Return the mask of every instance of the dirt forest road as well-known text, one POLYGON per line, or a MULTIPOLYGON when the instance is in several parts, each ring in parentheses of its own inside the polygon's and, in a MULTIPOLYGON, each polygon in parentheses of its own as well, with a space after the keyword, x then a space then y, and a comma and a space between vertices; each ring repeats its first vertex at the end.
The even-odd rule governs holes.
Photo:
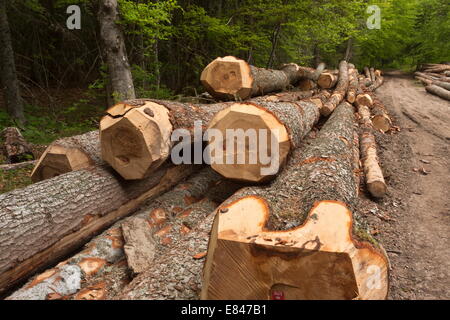
POLYGON ((385 104, 393 119, 394 125, 399 127, 400 131, 390 135, 378 135, 380 157, 389 187, 389 195, 383 200, 376 202, 363 201, 366 205, 361 213, 368 217, 371 225, 388 254, 391 262, 390 299, 450 299, 450 293, 450 151, 450 103, 426 92, 423 86, 415 81, 412 76, 399 72, 392 72, 385 75, 385 84, 377 90, 377 95, 385 104))

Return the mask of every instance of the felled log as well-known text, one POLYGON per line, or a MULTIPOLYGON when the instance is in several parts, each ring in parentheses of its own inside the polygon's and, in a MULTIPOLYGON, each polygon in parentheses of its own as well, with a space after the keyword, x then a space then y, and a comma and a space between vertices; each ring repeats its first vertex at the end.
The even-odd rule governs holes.
POLYGON ((34 159, 34 157, 30 146, 23 137, 19 130, 15 127, 6 127, 2 132, 4 142, 4 146, 5 154, 7 158, 10 163, 16 163, 34 159))
POLYGON ((232 56, 227 56, 222 58, 220 57, 211 62, 202 72, 200 80, 205 89, 215 98, 223 100, 244 100, 254 96, 264 95, 276 91, 282 91, 287 87, 296 83, 304 75, 297 65, 293 64, 284 65, 281 70, 258 68, 250 65, 245 61, 232 56))
POLYGON ((448 71, 450 70, 450 66, 449 65, 441 64, 434 64, 436 65, 431 65, 427 66, 427 68, 423 71, 428 72, 432 72, 439 73, 443 72, 448 71))
POLYGON ((364 73, 365 77, 371 81, 372 81, 371 75, 370 73, 370 69, 368 67, 364 67, 364 73))
POLYGON ((414 75, 419 77, 434 81, 449 82, 450 82, 450 77, 436 76, 433 75, 429 73, 415 72, 414 75))
POLYGON ((333 74, 331 73, 325 72, 321 74, 317 82, 317 83, 320 87, 324 89, 328 89, 333 88, 336 84, 338 80, 338 75, 333 74))
MULTIPOLYGON (((146 99, 137 99, 119 103, 107 110, 107 115, 100 120, 100 138, 102 159, 110 165, 125 179, 142 179, 152 174, 157 168, 163 164, 170 155, 175 143, 171 141, 171 134, 178 129, 184 129, 181 133, 186 134, 186 138, 192 137, 197 143, 202 144, 202 130, 217 112, 229 106, 231 103, 201 104, 196 105, 185 103, 146 99), (194 121, 200 121, 200 132, 195 131, 194 121)), ((202 163, 202 159, 194 159, 197 164, 202 163)))
MULTIPOLYGON (((288 299, 386 299, 388 285, 388 268, 387 257, 380 253, 370 244, 358 242, 351 235, 352 215, 348 208, 357 202, 356 185, 353 169, 354 155, 353 141, 354 137, 354 115, 352 106, 343 102, 335 110, 315 139, 311 139, 305 147, 296 150, 290 159, 290 163, 268 188, 251 187, 242 189, 220 206, 212 230, 204 270, 202 299, 275 299, 281 297, 288 299)), ((365 234, 358 227, 352 234, 365 234)))
POLYGON ((316 89, 317 87, 317 83, 314 81, 310 79, 303 79, 299 81, 298 88, 303 91, 312 90, 316 89))
POLYGON ((450 90, 450 83, 440 81, 436 80, 430 80, 422 77, 416 76, 415 78, 420 81, 426 86, 431 85, 435 85, 443 88, 447 90, 450 90))
POLYGON ((375 82, 376 78, 375 74, 375 70, 372 66, 369 70, 370 70, 370 79, 373 81, 371 82, 375 82))
POLYGON ((308 99, 305 99, 305 101, 309 101, 315 103, 318 107, 319 109, 319 111, 328 100, 331 96, 331 94, 329 91, 325 90, 322 90, 317 94, 308 99))
POLYGON ((306 91, 288 91, 274 94, 270 95, 257 97, 252 99, 253 102, 257 103, 262 101, 263 102, 292 102, 300 100, 307 99, 313 97, 313 96, 315 92, 314 90, 308 90, 306 91))
POLYGON ((80 247, 94 235, 119 219, 132 213, 145 201, 165 192, 194 171, 196 167, 189 165, 173 166, 168 164, 163 166, 150 177, 132 183, 121 180, 109 167, 97 166, 72 172, 0 195, 0 230, 0 293, 32 273, 53 263, 65 255, 80 247))
POLYGON ((360 143, 362 164, 363 164, 365 179, 367 188, 370 193, 373 197, 380 198, 384 197, 387 191, 387 188, 382 171, 379 164, 379 160, 377 154, 376 142, 374 137, 370 130, 371 129, 364 129, 361 134, 360 143))
POLYGON ((350 68, 349 66, 349 72, 348 70, 349 76, 349 85, 346 98, 349 103, 354 103, 356 99, 359 84, 358 77, 358 72, 356 68, 350 68))
POLYGON ((141 268, 151 268, 159 251, 165 250, 170 245, 177 242, 218 206, 216 203, 222 202, 236 190, 239 186, 223 179, 210 168, 206 168, 194 174, 186 181, 181 183, 171 190, 141 206, 138 211, 128 218, 119 221, 86 244, 81 252, 60 263, 55 267, 33 277, 28 283, 7 298, 12 300, 21 299, 31 300, 56 299, 111 299, 119 293, 130 281, 130 269, 136 273, 141 268), (72 281, 67 281, 67 270, 72 270, 72 281), (133 246, 135 238, 142 247, 133 246), (137 228, 143 232, 136 232, 137 228), (143 248, 150 249, 143 252, 143 248), (133 252, 130 248, 138 250, 133 252), (136 257, 137 252, 141 254, 136 257), (127 232, 122 231, 127 228, 127 232))
POLYGON ((30 166, 34 166, 36 164, 36 160, 31 160, 29 161, 21 162, 17 163, 7 164, 0 165, 0 170, 7 171, 11 170, 15 170, 30 166))
POLYGON ((432 84, 434 85, 429 85, 425 87, 426 91, 446 100, 450 101, 450 91, 443 88, 439 86, 432 84))
POLYGON ((255 183, 265 182, 274 177, 285 163, 290 151, 298 147, 301 141, 317 122, 320 116, 319 107, 314 103, 305 101, 289 102, 272 102, 262 101, 257 104, 250 102, 236 103, 216 114, 207 128, 222 133, 216 137, 213 145, 214 149, 211 153, 211 164, 212 168, 226 178, 255 183), (231 131, 234 136, 229 136, 231 131))
POLYGON ((374 97, 373 99, 373 103, 371 107, 372 118, 371 119, 374 128, 383 132, 384 133, 390 130, 392 123, 392 122, 384 105, 378 98, 374 97))
POLYGON ((61 174, 73 171, 87 168, 94 165, 100 165, 104 163, 100 156, 100 147, 99 132, 96 130, 84 134, 66 138, 62 138, 55 141, 46 149, 38 161, 31 174, 31 178, 33 182, 36 182, 55 177, 61 174))
POLYGON ((368 106, 364 104, 357 104, 357 107, 359 118, 360 123, 362 127, 370 128, 374 126, 373 125, 371 119, 371 115, 370 110, 368 106))
POLYGON ((339 103, 345 98, 347 91, 349 83, 348 71, 348 67, 347 62, 344 60, 339 63, 339 79, 336 88, 328 102, 322 107, 320 111, 323 116, 328 116, 332 113, 339 103))
POLYGON ((358 106, 362 105, 366 106, 371 107, 373 103, 373 100, 371 96, 367 93, 360 93, 362 94, 358 94, 355 101, 355 104, 358 106))

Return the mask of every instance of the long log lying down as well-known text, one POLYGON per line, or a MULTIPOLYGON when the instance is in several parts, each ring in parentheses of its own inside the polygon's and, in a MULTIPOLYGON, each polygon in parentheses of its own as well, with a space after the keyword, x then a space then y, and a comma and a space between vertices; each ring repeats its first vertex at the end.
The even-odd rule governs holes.
POLYGON ((299 81, 298 88, 303 91, 312 90, 317 89, 317 83, 314 81, 310 79, 303 79, 299 81))
POLYGON ((305 91, 288 91, 260 97, 253 98, 252 101, 256 103, 261 102, 292 102, 305 99, 312 98, 315 92, 314 90, 309 90, 305 91))
POLYGON ((384 197, 387 191, 387 187, 384 178, 379 162, 378 158, 375 138, 370 131, 370 127, 362 130, 360 138, 361 157, 364 170, 365 179, 367 188, 371 195, 377 198, 384 197))
POLYGON ((104 163, 100 156, 100 143, 98 129, 81 135, 66 138, 62 138, 55 141, 46 149, 38 161, 31 174, 31 178, 33 182, 36 182, 55 177, 61 174, 73 171, 87 168, 93 165, 100 165, 104 163))
POLYGON ((172 147, 171 134, 178 129, 182 129, 194 137, 195 130, 194 121, 201 121, 205 127, 217 112, 229 106, 231 103, 201 104, 193 104, 168 101, 145 99, 137 99, 119 103, 107 110, 107 115, 100 120, 100 138, 102 158, 118 172, 124 179, 141 179, 147 177, 169 158, 172 147))
POLYGON ((373 96, 373 103, 371 107, 371 113, 372 115, 371 120, 374 128, 383 132, 384 133, 390 130, 392 125, 392 122, 385 107, 381 100, 373 96))
POLYGON ((150 268, 158 251, 163 251, 171 244, 177 242, 211 212, 224 200, 240 187, 236 184, 226 181, 208 167, 194 174, 186 181, 181 183, 171 190, 153 200, 147 202, 135 213, 130 217, 119 221, 86 244, 83 251, 60 263, 55 267, 44 272, 30 279, 28 283, 7 298, 12 300, 21 299, 41 300, 46 299, 110 299, 120 292, 130 280, 130 269, 134 271, 143 268, 150 268), (67 281, 67 274, 72 269, 72 281, 67 281), (140 246, 133 246, 133 240, 139 241, 140 246), (135 252, 141 254, 136 257, 135 252), (142 261, 142 257, 148 258, 142 261), (140 233, 135 230, 144 231, 140 233), (126 228, 126 232, 121 231, 126 228), (130 250, 132 248, 138 251, 130 250))
POLYGON ((443 88, 447 90, 450 90, 450 83, 436 80, 430 80, 422 77, 416 76, 415 78, 420 81, 426 86, 431 85, 435 85, 443 88))
POLYGON ((232 56, 227 56, 222 58, 220 57, 211 62, 202 72, 200 80, 207 91, 215 98, 225 100, 244 100, 254 96, 264 95, 271 92, 284 90, 285 88, 298 82, 304 74, 296 64, 289 64, 282 66, 281 70, 258 68, 250 65, 245 61, 232 56))
POLYGON ((33 166, 33 168, 37 161, 35 160, 29 160, 31 161, 19 162, 21 163, 4 164, 0 165, 0 172, 1 170, 5 171, 21 169, 29 166, 33 166))
POLYGON ((415 72, 414 75, 417 76, 424 78, 429 80, 446 82, 450 82, 450 77, 446 77, 439 75, 435 75, 427 73, 415 72))
POLYGON ((0 293, 32 273, 54 262, 82 245, 94 235, 119 219, 132 213, 146 200, 157 196, 166 191, 193 172, 196 167, 189 165, 174 166, 166 164, 148 178, 132 183, 124 181, 109 168, 98 166, 69 173, 0 195, 0 244, 0 293))
POLYGON ((325 116, 329 116, 334 110, 343 100, 345 98, 349 83, 348 70, 348 63, 344 60, 339 63, 339 79, 336 88, 328 102, 321 108, 321 114, 325 116))
POLYGON ((19 130, 15 127, 6 127, 2 132, 4 143, 5 154, 7 158, 10 163, 14 163, 21 162, 34 159, 34 157, 30 146, 23 137, 19 130))
POLYGON ((372 81, 373 82, 375 82, 376 81, 375 70, 372 66, 370 69, 370 77, 372 81))
POLYGON ((226 178, 256 183, 264 182, 274 177, 285 163, 290 151, 298 147, 301 141, 317 122, 320 116, 319 107, 314 103, 305 101, 289 102, 272 102, 262 101, 257 104, 250 102, 236 103, 216 114, 209 124, 208 129, 218 130, 221 134, 214 143, 215 150, 211 155, 211 164, 212 168, 226 178), (234 136, 228 135, 231 129, 234 136), (269 157, 271 162, 266 161, 265 157, 269 157), (261 153, 266 154, 264 158, 261 153))
POLYGON ((349 77, 349 85, 346 97, 347 101, 351 104, 355 102, 359 86, 358 76, 358 72, 356 68, 355 69, 353 65, 350 67, 349 65, 349 71, 348 69, 349 77))
POLYGON ((450 101, 450 90, 447 90, 439 86, 435 85, 429 85, 425 87, 426 91, 440 97, 449 101, 450 101))
MULTIPOLYGON (((251 187, 242 189, 220 206, 211 234, 204 271, 202 299, 268 299, 282 296, 286 299, 386 299, 388 284, 388 259, 367 243, 362 243, 352 239, 352 215, 346 206, 352 207, 357 201, 355 177, 353 171, 354 153, 354 115, 352 106, 342 102, 327 121, 315 139, 309 140, 309 144, 295 151, 287 167, 269 187, 251 187), (376 271, 377 277, 371 277, 376 271)), ((361 225, 356 225, 356 235, 368 237, 362 230, 361 225)))

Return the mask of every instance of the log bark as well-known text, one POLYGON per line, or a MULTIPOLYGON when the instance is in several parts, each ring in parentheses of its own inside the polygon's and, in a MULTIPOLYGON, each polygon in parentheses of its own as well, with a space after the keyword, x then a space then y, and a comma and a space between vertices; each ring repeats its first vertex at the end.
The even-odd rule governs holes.
POLYGON ((353 103, 355 102, 359 85, 358 76, 358 72, 356 68, 350 68, 349 66, 349 72, 348 70, 349 76, 349 87, 348 89, 346 98, 348 102, 352 104, 353 103))
POLYGON ((104 163, 100 156, 100 143, 98 129, 81 135, 66 138, 62 138, 55 141, 46 149, 38 161, 31 174, 31 178, 33 182, 37 182, 57 176, 69 172, 84 169, 94 165, 103 165, 104 163))
POLYGON ((21 163, 6 164, 0 165, 0 170, 7 171, 11 170, 15 170, 30 166, 34 166, 36 164, 36 160, 29 160, 31 161, 19 162, 21 163))
POLYGON ((5 154, 7 158, 10 163, 16 163, 34 159, 34 156, 30 146, 23 137, 19 130, 15 127, 6 127, 2 132, 4 143, 5 154))
POLYGON ((0 286, 1 293, 30 274, 58 260, 65 255, 80 247, 94 235, 119 219, 132 213, 145 201, 159 195, 172 187, 195 170, 195 166, 177 166, 167 165, 162 167, 149 178, 133 183, 124 181, 115 175, 110 168, 99 166, 72 172, 19 189, 0 195, 1 206, 0 211, 0 286))
POLYGON ((436 80, 430 80, 422 77, 416 76, 415 78, 423 83, 425 86, 432 85, 438 86, 447 90, 450 90, 450 83, 436 80))
POLYGON ((201 81, 206 90, 214 97, 221 100, 244 100, 256 96, 267 94, 271 92, 284 90, 285 88, 298 82, 303 74, 297 65, 293 64, 284 65, 281 70, 258 68, 250 65, 243 60, 230 56, 220 57, 211 62, 203 71, 201 75, 201 81))
POLYGON ((370 69, 368 67, 364 67, 364 73, 365 77, 371 81, 372 81, 371 75, 370 73, 370 69))
POLYGON ((299 146, 301 141, 318 121, 320 114, 318 106, 314 103, 305 101, 289 102, 272 102, 262 101, 257 104, 252 102, 242 103, 235 103, 231 106, 217 113, 207 128, 217 130, 222 134, 214 139, 223 139, 214 143, 214 150, 211 154, 211 167, 226 178, 255 183, 265 182, 273 178, 285 163, 290 152, 299 146), (266 162, 261 153, 270 158, 270 162, 266 162), (228 130, 232 130, 236 137, 230 137, 228 130), (250 130, 254 130, 252 139, 250 130), (261 133, 266 133, 262 138, 261 133))
POLYGON ((372 66, 370 69, 370 78, 372 82, 375 82, 376 81, 375 70, 372 66))
POLYGON ((117 0, 98 0, 98 11, 97 15, 100 28, 100 37, 103 43, 103 50, 105 55, 108 68, 108 73, 112 90, 111 97, 113 102, 117 102, 122 100, 135 98, 135 93, 131 71, 127 55, 124 36, 120 26, 117 22, 119 21, 119 13, 117 0))
POLYGON ((329 116, 340 103, 342 102, 346 95, 348 88, 349 83, 348 72, 348 66, 346 61, 341 61, 339 65, 339 78, 337 86, 328 102, 321 108, 321 114, 325 116, 329 116))
POLYGON ((113 299, 132 279, 130 272, 133 268, 130 258, 128 245, 132 244, 123 231, 126 225, 133 227, 126 229, 133 239, 136 229, 143 229, 142 235, 149 242, 142 242, 150 251, 142 252, 141 248, 135 247, 149 259, 141 263, 150 270, 154 266, 158 268, 156 257, 163 255, 169 246, 176 244, 223 201, 240 187, 239 185, 223 179, 210 168, 206 168, 194 174, 186 181, 179 184, 172 190, 141 206, 139 210, 130 217, 119 221, 86 244, 81 252, 61 262, 57 266, 38 275, 29 280, 27 284, 7 298, 11 300, 78 299, 113 299), (73 270, 75 281, 66 281, 67 270, 73 270))
MULTIPOLYGON (((356 185, 354 173, 354 115, 352 106, 342 102, 327 121, 315 139, 308 140, 304 147, 295 151, 287 167, 269 187, 251 187, 242 189, 221 205, 212 229, 204 271, 202 299, 271 299, 277 292, 285 295, 285 299, 385 299, 387 292, 387 258, 367 243, 363 244, 349 239, 351 212, 345 207, 354 205, 357 200, 356 185), (376 291, 366 287, 368 265, 374 264, 380 272, 380 285, 376 291), (339 260, 332 252, 348 254, 348 260, 339 260), (339 249, 333 247, 338 243, 339 249)), ((361 230, 357 227, 355 233, 361 235, 361 230)))
POLYGON ((439 86, 435 85, 429 85, 425 87, 426 91, 446 100, 450 101, 450 90, 447 90, 439 86))
POLYGON ((369 127, 361 131, 360 143, 361 151, 361 157, 363 165, 366 184, 368 190, 373 197, 380 198, 384 197, 387 191, 387 187, 384 178, 379 162, 377 151, 375 138, 371 132, 369 127))

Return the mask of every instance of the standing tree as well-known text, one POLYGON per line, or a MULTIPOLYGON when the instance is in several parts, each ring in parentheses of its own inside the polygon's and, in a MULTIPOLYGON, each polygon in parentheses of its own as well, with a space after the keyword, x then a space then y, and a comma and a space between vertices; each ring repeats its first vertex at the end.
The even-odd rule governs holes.
POLYGON ((13 48, 12 47, 10 31, 6 9, 7 8, 6 4, 7 0, 0 0, 0 50, 1 68, 0 73, 1 83, 5 98, 5 102, 8 112, 12 118, 22 124, 26 121, 23 112, 23 102, 20 93, 19 82, 17 78, 17 74, 15 65, 13 48))
POLYGON ((117 0, 99 0, 98 14, 97 14, 100 27, 100 36, 102 40, 104 53, 106 58, 110 83, 112 91, 112 98, 113 102, 117 102, 121 100, 134 99, 135 97, 135 93, 130 66, 128 60, 123 32, 117 23, 119 19, 118 3, 117 0))

